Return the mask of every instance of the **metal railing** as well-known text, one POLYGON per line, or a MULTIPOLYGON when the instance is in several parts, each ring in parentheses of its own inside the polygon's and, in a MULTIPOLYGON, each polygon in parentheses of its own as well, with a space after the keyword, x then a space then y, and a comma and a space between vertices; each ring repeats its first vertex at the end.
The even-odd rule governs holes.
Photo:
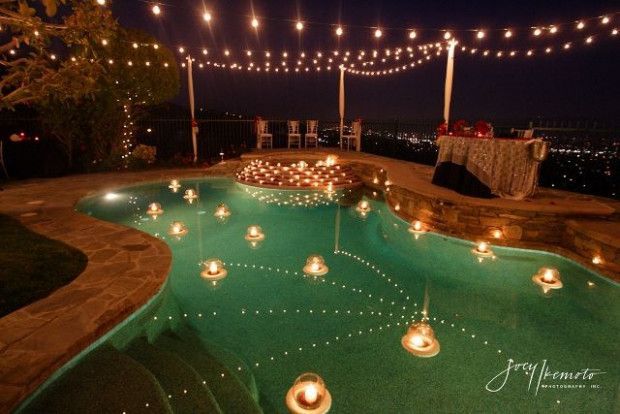
MULTIPOLYGON (((575 121, 537 120, 511 121, 492 121, 497 136, 509 136, 512 129, 535 128, 535 136, 544 138, 551 143, 551 149, 548 160, 542 164, 540 182, 542 186, 617 198, 619 197, 618 162, 620 154, 620 123, 607 123, 579 120, 575 121)), ((388 157, 432 165, 436 162, 438 149, 435 143, 437 122, 428 120, 407 122, 396 120, 369 121, 364 119, 362 133, 362 151, 388 157)), ((256 147, 255 120, 231 118, 227 119, 198 119, 198 141, 199 157, 203 160, 218 160, 221 154, 228 158, 233 158, 256 147)), ((156 146, 158 159, 165 162, 191 159, 192 150, 190 118, 168 117, 159 116, 138 120, 135 131, 136 143, 156 146)), ((25 132, 29 137, 40 136, 41 142, 5 146, 5 157, 10 170, 36 168, 36 175, 45 175, 50 163, 41 161, 44 157, 40 153, 54 153, 48 138, 37 117, 17 117, 8 115, 0 116, 1 139, 7 144, 10 133, 25 132), (13 159, 12 147, 20 147, 19 160, 13 159)), ((318 134, 320 147, 339 147, 339 120, 319 120, 318 134)), ((268 120, 274 148, 287 148, 287 120, 268 120)), ((305 121, 301 120, 301 133, 305 132, 305 121)), ((348 120, 345 124, 347 131, 351 124, 348 120)), ((15 176, 26 176, 26 171, 15 176)))

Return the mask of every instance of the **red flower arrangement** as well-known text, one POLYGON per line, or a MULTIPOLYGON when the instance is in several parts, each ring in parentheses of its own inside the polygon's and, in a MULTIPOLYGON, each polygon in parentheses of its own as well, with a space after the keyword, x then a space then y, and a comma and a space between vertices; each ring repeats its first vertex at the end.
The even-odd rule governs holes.
POLYGON ((474 127, 475 131, 477 137, 485 137, 489 136, 490 132, 491 132, 492 128, 491 124, 486 121, 480 120, 476 122, 474 127))
POLYGON ((463 135, 468 127, 467 123, 465 120, 461 119, 462 120, 458 120, 453 124, 452 131, 455 135, 463 135))

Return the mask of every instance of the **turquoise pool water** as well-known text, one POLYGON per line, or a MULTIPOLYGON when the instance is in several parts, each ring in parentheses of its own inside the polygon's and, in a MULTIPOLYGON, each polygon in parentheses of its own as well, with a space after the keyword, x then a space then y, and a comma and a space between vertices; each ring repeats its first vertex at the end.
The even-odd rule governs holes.
POLYGON ((620 340, 619 286, 564 258, 541 252, 492 247, 497 258, 479 261, 468 242, 429 233, 416 238, 407 231, 408 224, 393 215, 382 201, 366 193, 373 209, 366 218, 360 218, 354 207, 362 193, 345 193, 337 204, 320 193, 264 190, 240 185, 227 179, 183 180, 181 190, 174 194, 165 182, 128 188, 82 201, 77 209, 98 218, 134 227, 167 241, 173 252, 173 266, 163 302, 151 311, 153 316, 139 322, 144 333, 163 323, 191 328, 198 336, 235 354, 245 364, 235 369, 252 371, 265 413, 285 413, 284 396, 298 374, 309 371, 320 374, 333 396, 332 413, 497 412, 613 412, 618 410, 618 344, 620 340), (430 323, 442 348, 435 358, 417 358, 404 350, 400 341, 411 321, 420 319, 426 302, 430 323), (545 294, 532 280, 532 276, 544 265, 558 268, 565 287, 545 294), (229 275, 215 285, 200 278, 201 261, 213 257, 222 259, 229 275), (306 258, 314 252, 324 257, 330 272, 320 279, 304 277, 302 271, 306 258), (255 249, 244 238, 248 225, 260 224, 267 238, 255 249), (180 239, 166 234, 171 221, 183 221, 190 231, 180 239), (226 203, 233 214, 224 222, 212 216, 219 203, 226 203), (164 213, 155 220, 143 213, 150 202, 161 203, 164 213), (553 372, 582 372, 587 368, 586 379, 553 378, 553 372), (529 377, 522 368, 505 372, 510 362, 535 364, 529 377), (197 189, 200 198, 190 205, 182 197, 185 188, 197 189))

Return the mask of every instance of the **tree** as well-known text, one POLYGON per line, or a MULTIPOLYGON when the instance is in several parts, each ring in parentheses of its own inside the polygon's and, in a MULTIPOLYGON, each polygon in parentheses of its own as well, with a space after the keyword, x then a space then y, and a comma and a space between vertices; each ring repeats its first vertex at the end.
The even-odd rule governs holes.
POLYGON ((94 52, 105 59, 105 70, 96 78, 94 92, 77 100, 65 100, 54 98, 41 101, 38 107, 46 129, 58 139, 70 161, 83 161, 82 165, 74 166, 80 169, 86 169, 106 162, 114 165, 127 158, 131 151, 137 118, 142 114, 145 107, 163 102, 175 96, 179 88, 179 71, 172 52, 149 35, 140 31, 118 28, 115 34, 107 42, 96 47, 94 52))
POLYGON ((62 102, 76 101, 94 93, 98 86, 97 80, 105 70, 105 62, 99 52, 99 47, 116 32, 117 25, 109 10, 94 0, 1 0, 0 5, 0 26, 9 32, 10 41, 0 46, 0 66, 3 72, 0 81, 0 108, 13 108, 19 104, 31 104, 51 99, 62 102))

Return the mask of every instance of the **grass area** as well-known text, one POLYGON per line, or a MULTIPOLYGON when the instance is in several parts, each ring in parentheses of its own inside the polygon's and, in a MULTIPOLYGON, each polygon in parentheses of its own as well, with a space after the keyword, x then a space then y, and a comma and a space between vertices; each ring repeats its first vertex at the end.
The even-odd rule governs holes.
POLYGON ((87 264, 87 257, 80 251, 61 242, 49 239, 31 231, 22 225, 19 221, 4 215, 0 215, 0 282, 0 317, 47 296, 57 289, 69 283, 81 273, 87 264))

